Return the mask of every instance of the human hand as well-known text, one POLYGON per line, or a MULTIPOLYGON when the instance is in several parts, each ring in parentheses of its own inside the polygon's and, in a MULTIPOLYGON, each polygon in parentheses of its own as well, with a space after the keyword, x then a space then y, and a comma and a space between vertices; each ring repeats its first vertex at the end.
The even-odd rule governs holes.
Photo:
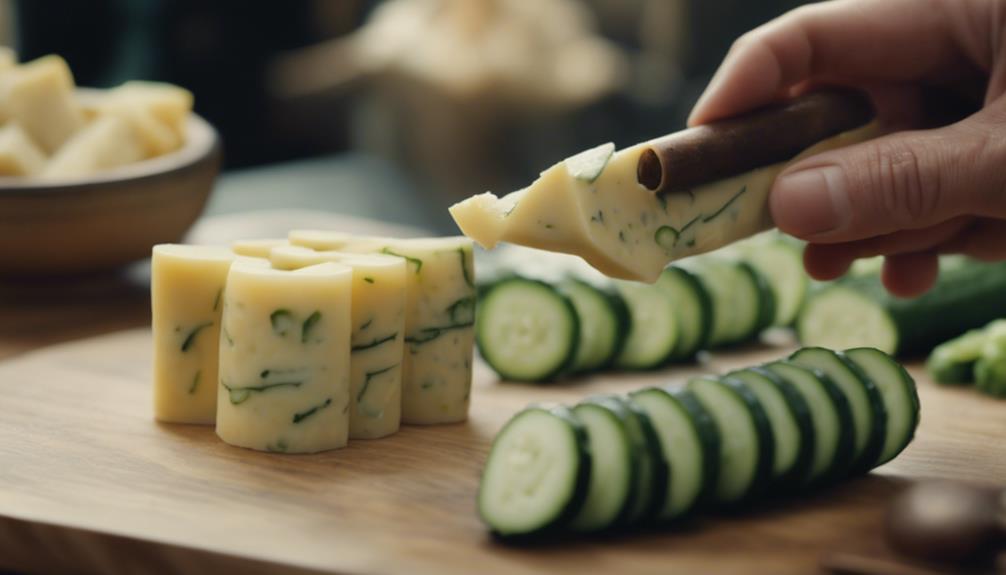
POLYGON ((801 7, 738 38, 691 114, 690 126, 745 112, 782 97, 793 96, 822 83, 858 87, 870 93, 883 126, 896 130, 923 125, 925 97, 934 86, 948 86, 961 94, 975 88, 982 108, 961 121, 936 129, 899 131, 864 143, 812 156, 793 164, 778 176, 770 195, 770 210, 779 229, 808 241, 804 266, 815 279, 832 279, 842 275, 856 258, 885 255, 883 282, 894 295, 909 296, 921 294, 935 282, 939 253, 962 253, 984 260, 1006 259, 1006 0, 838 0, 801 7))

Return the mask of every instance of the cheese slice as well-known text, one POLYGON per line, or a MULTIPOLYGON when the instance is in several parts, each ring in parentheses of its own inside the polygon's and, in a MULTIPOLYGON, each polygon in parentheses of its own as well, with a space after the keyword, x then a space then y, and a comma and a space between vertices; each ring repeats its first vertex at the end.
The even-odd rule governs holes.
POLYGON ((152 331, 154 344, 153 373, 154 418, 167 422, 213 424, 216 412, 218 356, 224 287, 229 269, 235 257, 226 247, 163 244, 153 247, 151 266, 152 331))
MULTIPOLYGON (((670 261, 710 251, 773 226, 766 199, 773 181, 787 163, 774 164, 700 186, 688 192, 658 196, 637 183, 637 161, 648 145, 644 142, 613 154, 599 173, 565 161, 552 166, 527 188, 499 198, 490 193, 475 196, 452 206, 449 211, 463 232, 485 248, 492 248, 501 241, 542 249, 578 255, 604 274, 612 277, 653 283, 670 261)), ((865 140, 878 134, 873 124, 827 139, 810 148, 798 157, 865 140)))
POLYGON ((471 387, 475 303, 474 264, 471 240, 461 237, 414 239, 395 239, 349 236, 338 232, 296 231, 288 236, 292 243, 305 243, 343 251, 363 253, 382 253, 403 258, 406 262, 406 295, 405 344, 402 387, 402 422, 410 424, 432 424, 464 421, 467 417, 471 387))
POLYGON ((277 247, 288 246, 291 244, 285 239, 277 238, 271 239, 238 240, 231 243, 231 248, 234 253, 243 256, 268 259, 272 250, 277 247))
POLYGON ((45 155, 15 122, 9 122, 0 129, 0 176, 26 176, 35 174, 42 170, 46 161, 45 155))
POLYGON ((146 155, 144 148, 131 127, 123 118, 115 116, 104 116, 95 120, 85 128, 75 134, 50 160, 41 174, 45 178, 73 178, 90 175, 106 170, 142 160, 146 155))
POLYGON ((326 263, 291 271, 273 269, 267 261, 238 260, 231 266, 225 291, 221 333, 216 428, 217 435, 228 444, 259 450, 288 453, 309 453, 344 447, 348 441, 350 400, 349 390, 350 314, 352 269, 336 263, 326 263))
POLYGON ((279 269, 296 269, 325 262, 336 262, 351 267, 353 276, 351 322, 352 326, 350 368, 350 439, 370 439, 388 436, 398 431, 401 417, 402 394, 401 389, 403 350, 405 331, 405 305, 406 263, 402 258, 376 254, 350 254, 342 252, 325 251, 321 252, 298 246, 284 246, 273 249, 270 256, 273 266, 279 269))
POLYGON ((15 68, 4 74, 0 83, 0 97, 9 119, 18 122, 46 154, 52 154, 84 126, 84 118, 73 97, 74 83, 72 74, 65 60, 58 56, 46 56, 15 68))

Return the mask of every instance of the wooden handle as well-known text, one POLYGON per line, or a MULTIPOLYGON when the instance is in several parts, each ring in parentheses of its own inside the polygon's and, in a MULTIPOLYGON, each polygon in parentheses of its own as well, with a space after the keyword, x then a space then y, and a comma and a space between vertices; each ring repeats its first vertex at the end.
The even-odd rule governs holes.
POLYGON ((868 123, 874 116, 872 105, 865 93, 846 89, 829 89, 808 94, 789 101, 771 105, 743 115, 680 131, 652 141, 640 157, 636 172, 639 183, 659 194, 688 190, 699 185, 790 159, 817 142, 868 123))

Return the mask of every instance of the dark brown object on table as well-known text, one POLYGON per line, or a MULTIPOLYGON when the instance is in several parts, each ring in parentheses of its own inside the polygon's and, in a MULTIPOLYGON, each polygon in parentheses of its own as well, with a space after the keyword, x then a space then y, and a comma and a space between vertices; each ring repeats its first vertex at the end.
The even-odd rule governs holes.
POLYGON ((958 564, 976 564, 989 563, 997 550, 1006 550, 1006 493, 957 482, 931 481, 912 486, 892 503, 887 516, 887 538, 892 547, 905 555, 918 559, 958 564))
POLYGON ((845 89, 828 89, 801 96, 789 101, 770 105, 743 115, 676 132, 650 142, 649 148, 641 154, 637 168, 638 182, 658 194, 686 191, 696 186, 790 159, 817 142, 866 124, 874 118, 874 111, 868 96, 860 91, 845 89))

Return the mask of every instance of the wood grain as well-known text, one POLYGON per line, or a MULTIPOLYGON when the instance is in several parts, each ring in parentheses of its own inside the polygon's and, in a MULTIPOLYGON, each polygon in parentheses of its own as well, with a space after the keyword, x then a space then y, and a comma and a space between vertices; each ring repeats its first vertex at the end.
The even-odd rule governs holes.
POLYGON ((309 456, 287 456, 254 452, 226 446, 206 427, 157 424, 151 416, 149 331, 134 330, 30 353, 0 366, 0 568, 103 573, 169 572, 494 573, 582 572, 601 569, 611 573, 804 573, 817 571, 820 559, 831 553, 885 554, 879 530, 885 503, 909 481, 932 476, 984 482, 1006 482, 1006 405, 962 389, 940 388, 921 380, 922 423, 915 442, 900 457, 869 476, 800 499, 782 500, 732 516, 707 516, 673 530, 536 547, 506 547, 492 540, 476 517, 474 502, 480 470, 494 433, 512 413, 531 401, 572 401, 600 391, 624 392, 649 384, 680 383, 690 372, 726 369, 782 355, 786 349, 751 348, 710 357, 706 365, 632 376, 603 376, 549 387, 498 383, 484 366, 478 365, 470 420, 464 424, 407 428, 388 439, 353 442, 344 450, 309 456))

